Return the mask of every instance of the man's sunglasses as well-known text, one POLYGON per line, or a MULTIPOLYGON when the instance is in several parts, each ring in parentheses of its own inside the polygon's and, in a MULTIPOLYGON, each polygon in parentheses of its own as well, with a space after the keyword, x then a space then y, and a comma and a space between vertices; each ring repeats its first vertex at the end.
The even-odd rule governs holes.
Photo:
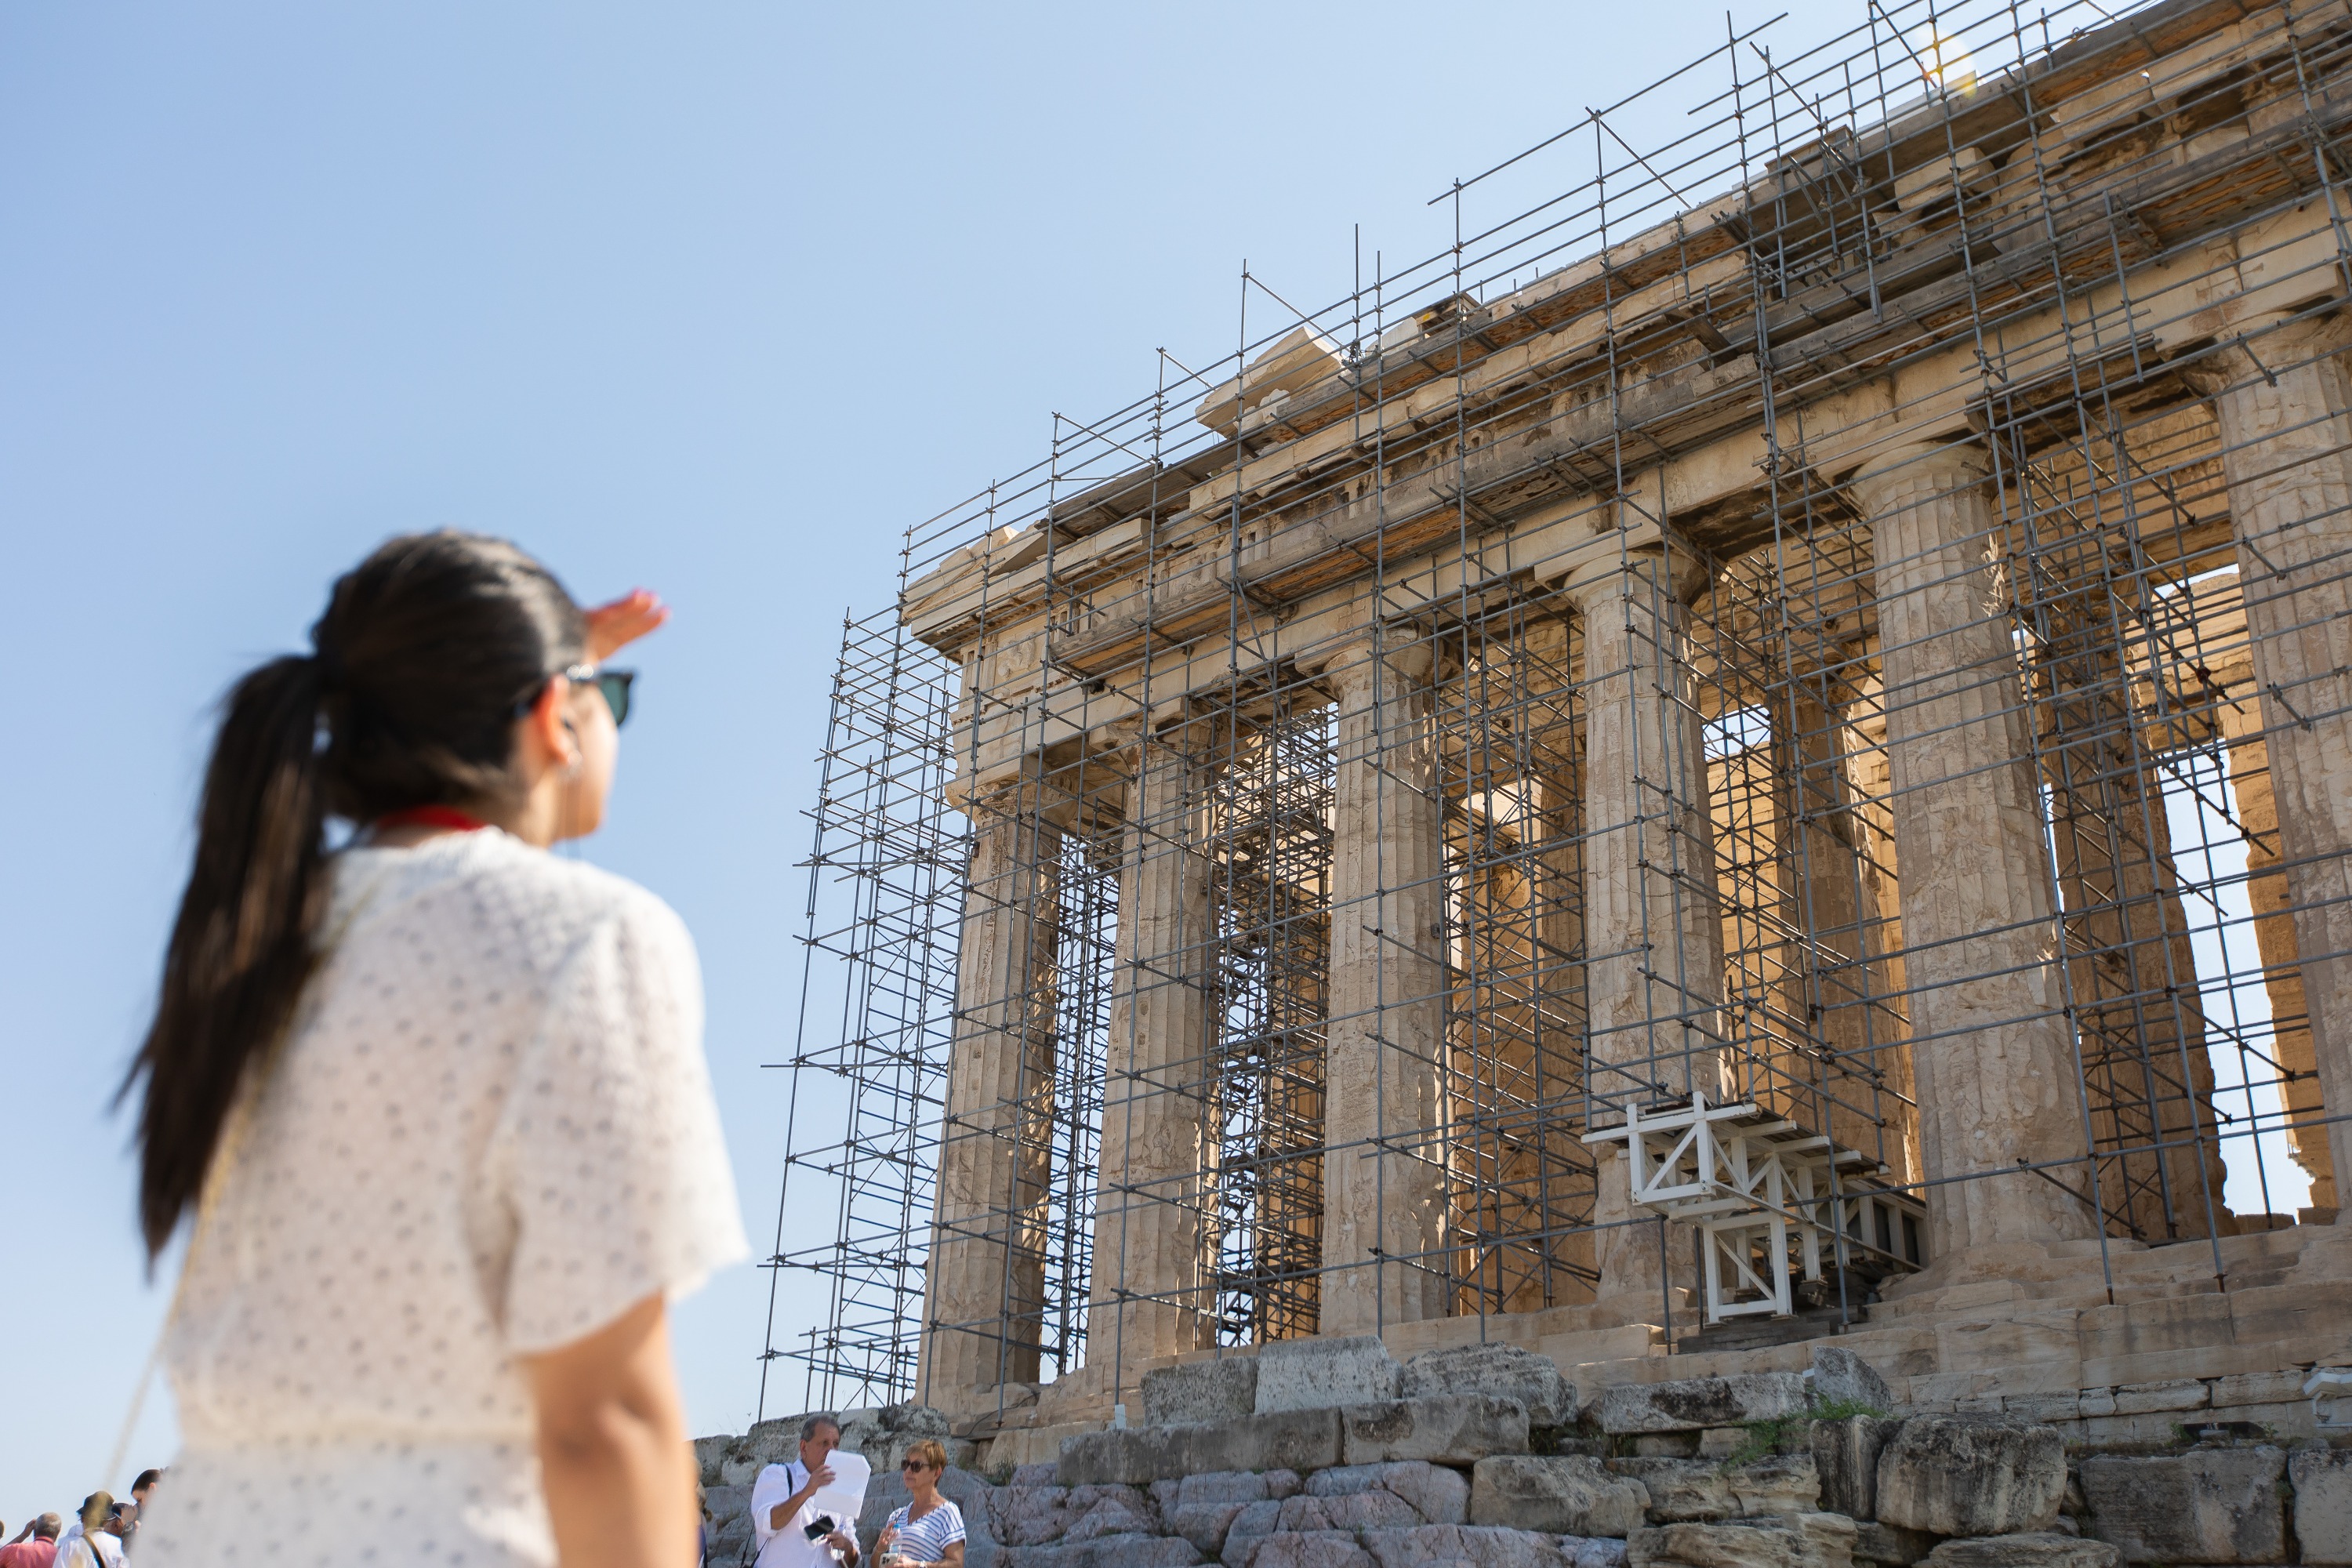
MULTIPOLYGON (((565 668, 558 673, 575 686, 593 685, 598 689, 611 712, 616 728, 624 725, 630 711, 632 685, 636 673, 634 669, 600 668, 593 665, 582 664, 565 668)), ((520 719, 537 703, 539 691, 543 689, 543 683, 518 703, 513 715, 520 719)))

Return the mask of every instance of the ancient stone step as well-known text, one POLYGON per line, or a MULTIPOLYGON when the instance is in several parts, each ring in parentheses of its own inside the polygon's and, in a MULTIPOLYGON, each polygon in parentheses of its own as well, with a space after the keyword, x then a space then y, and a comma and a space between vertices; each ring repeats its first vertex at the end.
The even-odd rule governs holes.
POLYGON ((1612 1436, 1702 1430, 1801 1415, 1809 1407, 1806 1377, 1797 1372, 1770 1372, 1720 1377, 1706 1377, 1643 1384, 1622 1384, 1604 1389, 1598 1403, 1601 1429, 1612 1436))
POLYGON ((1265 1345, 1255 1359, 1256 1367, 1254 1410, 1257 1415, 1389 1401, 1399 1397, 1402 1371, 1376 1335, 1280 1341, 1265 1345))
POLYGON ((1575 1387, 1565 1382, 1552 1358, 1507 1342, 1443 1348, 1414 1356, 1404 1363, 1400 1392, 1406 1398, 1443 1394, 1485 1394, 1515 1400, 1524 1406, 1531 1426, 1559 1426, 1572 1424, 1579 1410, 1575 1387))
POLYGON ((1805 1310, 1787 1317, 1736 1317, 1677 1339, 1673 1346, 1676 1355, 1744 1351, 1832 1335, 1864 1316, 1859 1310, 1842 1313, 1836 1306, 1805 1310))

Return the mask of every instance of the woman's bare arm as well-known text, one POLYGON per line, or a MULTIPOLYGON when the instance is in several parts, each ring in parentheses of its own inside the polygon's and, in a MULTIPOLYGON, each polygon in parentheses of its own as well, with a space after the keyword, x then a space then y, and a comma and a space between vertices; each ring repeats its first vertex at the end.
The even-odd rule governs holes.
POLYGON ((525 1361, 537 1410, 538 1447, 559 1556, 563 1568, 689 1568, 695 1559, 699 1521, 693 1469, 667 1342, 665 1303, 658 1294, 638 1302, 612 1325, 580 1341, 525 1361))

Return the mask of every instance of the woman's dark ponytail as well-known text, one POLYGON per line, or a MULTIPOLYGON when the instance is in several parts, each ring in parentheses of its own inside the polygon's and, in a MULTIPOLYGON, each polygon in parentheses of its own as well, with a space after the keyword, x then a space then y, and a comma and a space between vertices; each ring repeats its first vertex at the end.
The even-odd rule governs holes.
POLYGON ((138 1131, 144 1153, 140 1205, 142 1226, 151 1255, 161 1250, 202 1181, 232 1100, 256 1055, 283 1031, 310 972, 324 890, 323 840, 326 813, 319 733, 323 679, 318 658, 278 658, 245 676, 231 693, 205 774, 194 864, 168 946, 156 1016, 133 1068, 148 1077, 138 1131))
POLYGON ((481 803, 507 786, 515 705, 585 652, 585 624, 576 605, 545 569, 506 542, 446 531, 392 540, 337 584, 326 614, 313 629, 314 655, 277 658, 247 674, 230 693, 205 779, 194 863, 168 945, 156 1013, 124 1087, 145 1083, 137 1131, 142 1157, 139 1217, 151 1256, 160 1251, 201 1190, 234 1100, 291 1022, 314 967, 330 880, 324 837, 330 815, 362 823, 407 805, 481 803))

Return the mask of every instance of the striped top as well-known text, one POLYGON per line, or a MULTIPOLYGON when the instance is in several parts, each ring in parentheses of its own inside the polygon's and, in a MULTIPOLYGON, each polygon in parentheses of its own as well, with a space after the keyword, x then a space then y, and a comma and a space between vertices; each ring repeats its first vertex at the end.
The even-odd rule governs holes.
POLYGON ((900 1557, 926 1563, 941 1562, 949 1546, 965 1540, 964 1522, 956 1503, 941 1498, 934 1508, 919 1519, 909 1521, 910 1504, 897 1509, 889 1516, 886 1526, 897 1531, 893 1547, 900 1557))

